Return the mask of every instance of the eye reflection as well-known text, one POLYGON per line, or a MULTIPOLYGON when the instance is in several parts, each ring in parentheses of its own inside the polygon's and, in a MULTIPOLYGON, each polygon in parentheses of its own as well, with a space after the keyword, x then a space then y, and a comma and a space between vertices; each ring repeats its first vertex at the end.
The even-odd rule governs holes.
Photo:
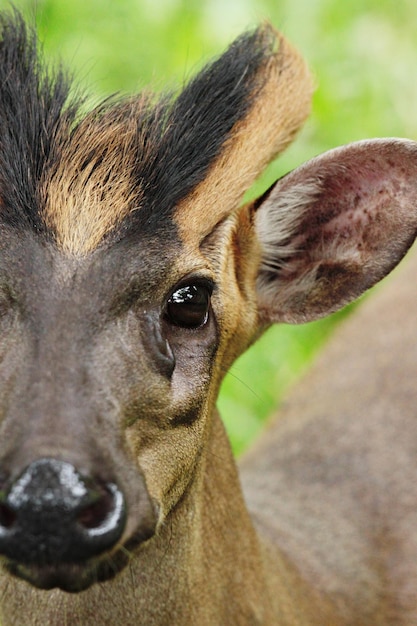
POLYGON ((173 292, 167 303, 166 312, 166 316, 172 324, 185 328, 197 328, 206 324, 208 320, 209 314, 210 301, 212 290, 212 286, 205 284, 192 283, 194 284, 184 285, 173 292))

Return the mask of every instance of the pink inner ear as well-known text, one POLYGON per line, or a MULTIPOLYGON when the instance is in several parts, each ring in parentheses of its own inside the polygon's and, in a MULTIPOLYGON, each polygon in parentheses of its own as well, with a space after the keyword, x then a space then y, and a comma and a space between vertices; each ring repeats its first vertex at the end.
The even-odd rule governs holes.
POLYGON ((354 299, 384 276, 398 263, 416 236, 417 222, 417 143, 405 140, 375 140, 356 143, 328 152, 302 166, 278 182, 259 209, 257 216, 257 230, 264 252, 258 280, 260 308, 271 321, 304 321, 328 314, 354 299))

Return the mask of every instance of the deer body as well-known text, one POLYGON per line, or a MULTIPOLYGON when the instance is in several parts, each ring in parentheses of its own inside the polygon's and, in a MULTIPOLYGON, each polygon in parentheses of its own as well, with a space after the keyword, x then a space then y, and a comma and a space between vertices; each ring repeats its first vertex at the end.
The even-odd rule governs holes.
POLYGON ((417 307, 413 288, 417 265, 417 257, 415 253, 364 303, 340 326, 311 370, 286 401, 279 416, 264 437, 242 462, 241 476, 250 510, 254 511, 260 527, 278 539, 289 559, 298 566, 314 588, 319 589, 332 598, 340 624, 361 624, 404 625, 417 623, 416 505, 417 489, 415 484, 417 427, 416 414, 417 391, 413 374, 417 366, 417 349, 413 338, 417 307), (277 512, 272 503, 283 503, 277 512))
MULTIPOLYGON (((0 70, 0 486, 1 626, 77 624, 211 625, 406 624, 414 617, 415 604, 405 587, 394 588, 402 566, 391 565, 399 554, 383 514, 387 484, 376 485, 387 439, 361 447, 366 420, 352 411, 346 431, 342 412, 329 407, 310 418, 308 386, 305 405, 269 433, 257 452, 242 461, 245 503, 236 466, 215 403, 222 377, 235 358, 273 322, 304 322, 338 310, 387 274, 405 254, 417 234, 416 185, 417 144, 404 140, 365 141, 328 152, 295 170, 272 186, 261 198, 242 206, 242 196, 266 164, 289 143, 308 114, 311 91, 310 77, 298 53, 268 25, 244 36, 189 83, 177 97, 147 95, 105 102, 83 117, 62 72, 51 76, 38 60, 36 39, 18 16, 1 15, 0 70)), ((402 484, 394 459, 393 495, 402 484)), ((326 372, 319 384, 330 394, 326 372)))

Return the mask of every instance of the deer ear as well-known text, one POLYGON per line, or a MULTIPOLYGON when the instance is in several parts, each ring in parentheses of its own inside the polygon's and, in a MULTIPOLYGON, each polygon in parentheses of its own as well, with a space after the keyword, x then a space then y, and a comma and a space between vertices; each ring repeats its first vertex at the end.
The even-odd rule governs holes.
POLYGON ((262 251, 262 259, 257 280, 260 321, 266 324, 279 321, 295 323, 313 320, 335 311, 356 298, 388 273, 402 258, 416 237, 417 231, 417 142, 396 139, 378 140, 360 142, 330 151, 300 167, 279 181, 255 203, 255 224, 262 251))

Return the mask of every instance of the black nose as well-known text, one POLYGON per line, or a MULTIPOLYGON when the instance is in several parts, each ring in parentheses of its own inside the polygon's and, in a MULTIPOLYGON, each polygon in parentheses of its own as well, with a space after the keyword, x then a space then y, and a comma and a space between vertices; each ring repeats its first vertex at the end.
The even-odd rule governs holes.
POLYGON ((126 518, 125 502, 122 492, 112 483, 101 483, 90 477, 82 476, 72 464, 49 458, 44 458, 31 463, 14 483, 6 490, 0 490, 0 553, 19 563, 46 565, 51 564, 81 562, 112 548, 120 538, 123 532, 126 518))

